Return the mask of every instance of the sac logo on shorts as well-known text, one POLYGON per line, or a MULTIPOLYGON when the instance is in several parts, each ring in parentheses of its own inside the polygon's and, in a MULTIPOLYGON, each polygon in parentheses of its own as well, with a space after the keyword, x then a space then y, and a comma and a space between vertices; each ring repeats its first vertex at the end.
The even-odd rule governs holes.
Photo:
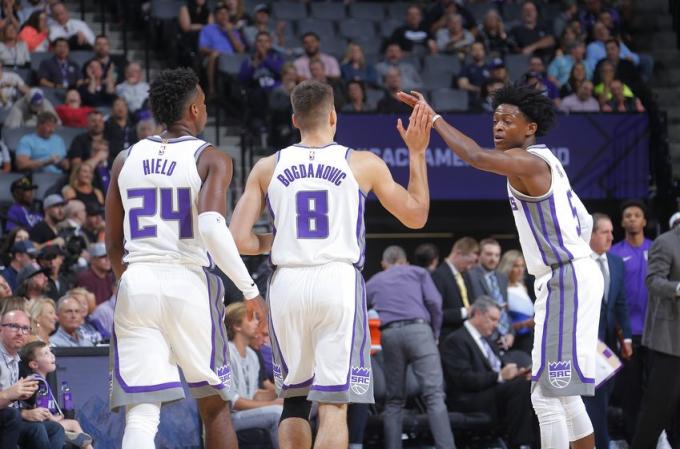
POLYGON ((549 362, 548 372, 549 376, 549 381, 552 386, 559 389, 565 388, 570 383, 571 377, 571 361, 567 359, 567 361, 549 362))
POLYGON ((225 387, 230 387, 231 383, 231 370, 229 366, 227 365, 222 365, 224 366, 218 368, 217 370, 217 374, 221 381, 223 385, 227 386, 225 387))
POLYGON ((275 383, 275 387, 280 390, 282 389, 283 385, 283 377, 281 367, 280 365, 274 363, 273 366, 273 374, 275 383))
POLYGON ((361 395, 365 394, 368 390, 370 386, 371 379, 370 368, 356 367, 352 367, 351 370, 350 380, 350 384, 352 391, 356 394, 361 395))

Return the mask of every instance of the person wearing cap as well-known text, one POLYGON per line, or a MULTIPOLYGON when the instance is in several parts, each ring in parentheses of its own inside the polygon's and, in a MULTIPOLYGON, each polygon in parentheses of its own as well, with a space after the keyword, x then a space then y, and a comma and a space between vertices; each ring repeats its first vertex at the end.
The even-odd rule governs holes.
POLYGON ((9 112, 3 124, 4 129, 13 129, 21 127, 31 127, 37 125, 37 117, 42 112, 52 112, 57 118, 57 124, 61 126, 61 121, 57 115, 53 105, 50 100, 46 99, 42 90, 38 88, 32 88, 21 98, 14 103, 9 112))
POLYGON ((105 225, 104 218, 104 209, 100 204, 90 202, 86 206, 86 218, 82 228, 83 233, 88 242, 92 243, 103 242, 104 240, 104 229, 105 225))
POLYGON ((46 272, 48 271, 35 262, 32 262, 26 266, 17 274, 17 287, 16 292, 17 296, 21 296, 31 300, 44 295, 47 293, 48 285, 48 278, 46 272))
POLYGON ((68 171, 70 166, 69 161, 66 157, 66 150, 63 138, 55 133, 58 118, 53 112, 41 112, 37 118, 36 132, 30 133, 23 136, 19 141, 16 153, 16 160, 17 168, 22 171, 26 171, 61 174, 65 171, 68 171))
POLYGON ((502 82, 505 84, 509 83, 510 79, 508 70, 502 58, 494 58, 488 63, 489 78, 492 80, 497 80, 502 82))
POLYGON ((280 20, 274 24, 271 20, 271 14, 270 7, 264 3, 255 5, 252 25, 244 27, 243 32, 244 38, 249 48, 254 48, 256 39, 258 33, 264 31, 269 32, 272 38, 272 49, 284 54, 289 54, 292 52, 285 47, 285 30, 289 26, 286 21, 280 20))
POLYGON ((33 262, 37 254, 37 252, 32 242, 28 240, 17 242, 10 249, 11 258, 9 263, 0 274, 2 275, 9 285, 12 291, 16 291, 18 285, 17 278, 20 271, 25 267, 33 262))
POLYGON ((39 85, 43 87, 63 89, 78 86, 81 76, 80 66, 75 62, 69 58, 70 49, 68 41, 63 38, 58 38, 52 42, 54 56, 41 62, 38 71, 39 85))
POLYGON ((111 296, 113 292, 113 285, 115 280, 114 275, 111 269, 111 264, 104 243, 96 243, 87 248, 90 256, 89 268, 77 275, 76 286, 86 288, 95 295, 96 303, 100 304, 108 300, 111 296))
POLYGON ((38 188, 32 182, 31 177, 25 176, 12 182, 10 189, 15 202, 10 207, 7 212, 7 217, 4 231, 8 232, 12 230, 16 227, 23 227, 29 231, 39 222, 43 219, 42 213, 34 210, 34 191, 38 188))
POLYGON ((30 231, 30 237, 39 249, 46 245, 55 245, 64 246, 64 239, 58 236, 58 224, 65 219, 64 207, 66 202, 60 194, 50 194, 43 201, 44 219, 36 224, 30 231))
POLYGON ((669 222, 669 229, 671 229, 675 228, 676 225, 680 224, 680 212, 676 212, 670 217, 669 222))
POLYGON ((57 313, 59 324, 59 328, 49 339, 50 345, 56 347, 90 347, 94 346, 93 342, 83 334, 81 327, 83 323, 83 316, 82 307, 79 301, 68 293, 57 301, 57 313))
POLYGON ((70 284, 67 278, 60 272, 64 261, 64 254, 60 247, 56 245, 45 245, 39 253, 37 258, 40 266, 46 270, 47 280, 47 285, 45 295, 56 301, 69 290, 70 284))

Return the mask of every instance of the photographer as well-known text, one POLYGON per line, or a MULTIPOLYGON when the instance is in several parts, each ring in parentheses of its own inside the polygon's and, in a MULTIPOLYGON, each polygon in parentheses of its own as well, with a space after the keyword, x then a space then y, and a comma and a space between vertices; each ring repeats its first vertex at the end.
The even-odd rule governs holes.
POLYGON ((86 258, 82 256, 87 247, 87 241, 83 232, 83 225, 86 220, 86 208, 82 201, 73 199, 67 202, 64 209, 65 215, 64 221, 60 223, 58 236, 62 238, 65 242, 64 247, 65 258, 64 265, 66 274, 82 270, 87 266, 86 258))
POLYGON ((65 219, 64 207, 66 203, 62 196, 57 194, 51 194, 46 197, 43 202, 44 219, 36 224, 30 231, 30 238, 35 243, 37 248, 39 249, 47 245, 56 245, 63 246, 65 243, 64 239, 58 236, 58 224, 65 219))

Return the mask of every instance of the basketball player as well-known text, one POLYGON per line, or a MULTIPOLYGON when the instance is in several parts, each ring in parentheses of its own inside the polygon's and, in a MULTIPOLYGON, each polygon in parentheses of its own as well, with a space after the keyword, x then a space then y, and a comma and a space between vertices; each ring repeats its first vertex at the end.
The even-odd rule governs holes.
POLYGON ((212 261, 231 278, 247 299, 258 298, 247 303, 257 305, 259 293, 240 257, 225 221, 227 189, 232 175, 232 160, 196 136, 203 130, 207 119, 204 94, 194 73, 188 69, 164 70, 151 85, 149 93, 150 106, 156 119, 167 128, 161 135, 143 139, 117 156, 113 165, 111 182, 106 201, 106 244, 115 275, 120 281, 115 312, 112 350, 111 408, 127 407, 126 422, 122 448, 127 449, 154 449, 154 439, 159 421, 161 403, 184 398, 178 370, 180 366, 197 404, 205 429, 206 448, 238 448, 227 405, 231 379, 224 325, 223 286, 219 278, 205 270, 212 261))
MULTIPOLYGON (((495 150, 485 151, 471 139, 450 125, 439 115, 433 116, 433 125, 447 145, 464 161, 476 168, 506 176, 508 193, 528 271, 536 277, 535 336, 532 354, 532 402, 541 427, 541 447, 553 449, 569 448, 569 441, 575 449, 592 449, 594 445, 593 429, 580 395, 594 395, 595 360, 601 299, 603 295, 603 278, 597 265, 590 257, 589 241, 592 229, 592 218, 572 188, 562 165, 546 146, 536 143, 536 137, 546 134, 555 120, 552 102, 539 91, 529 87, 508 86, 497 91, 494 97, 493 136, 495 150)), ((398 97, 409 105, 423 105, 424 99, 418 92, 411 95, 401 92, 398 97)))
POLYGON ((301 141, 257 162, 249 176, 244 193, 235 209, 230 226, 240 251, 245 254, 259 254, 271 251, 271 259, 276 268, 270 281, 269 295, 270 335, 273 347, 275 384, 284 404, 279 430, 279 440, 281 449, 310 449, 311 431, 308 421, 311 401, 318 401, 320 425, 315 444, 317 448, 348 448, 346 417, 348 403, 373 403, 373 395, 364 282, 360 272, 364 257, 364 201, 369 191, 373 191, 383 206, 409 228, 421 228, 427 220, 429 201, 425 155, 431 127, 431 118, 425 105, 416 105, 406 130, 398 120, 397 128, 410 151, 410 178, 407 190, 394 181, 385 163, 370 151, 354 151, 333 141, 338 118, 333 105, 333 92, 328 85, 312 80, 300 83, 292 92, 293 124, 301 132, 301 141), (274 235, 257 235, 251 230, 266 206, 273 218, 274 235))

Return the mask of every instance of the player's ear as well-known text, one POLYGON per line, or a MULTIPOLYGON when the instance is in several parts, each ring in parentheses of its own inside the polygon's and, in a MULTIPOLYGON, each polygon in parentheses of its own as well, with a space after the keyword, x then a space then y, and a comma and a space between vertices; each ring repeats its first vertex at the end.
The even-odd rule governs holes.
POLYGON ((292 114, 291 118, 293 126, 297 129, 300 129, 297 119, 295 115, 296 114, 292 114))
POLYGON ((534 122, 529 122, 527 126, 527 130, 526 135, 529 136, 535 136, 537 132, 537 124, 534 122))
POLYGON ((332 127, 336 125, 337 121, 337 115, 336 111, 334 107, 332 107, 331 110, 329 118, 329 125, 332 127))

